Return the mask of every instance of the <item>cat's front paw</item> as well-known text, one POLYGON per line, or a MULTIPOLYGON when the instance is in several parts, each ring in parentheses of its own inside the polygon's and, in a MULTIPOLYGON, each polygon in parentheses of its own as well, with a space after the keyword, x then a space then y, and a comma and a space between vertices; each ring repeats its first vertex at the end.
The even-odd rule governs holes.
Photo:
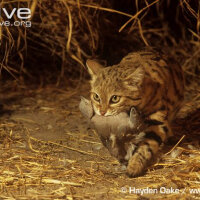
POLYGON ((130 159, 128 163, 127 170, 127 175, 130 177, 136 177, 142 175, 145 171, 146 163, 143 157, 144 156, 142 156, 139 154, 134 154, 130 159))

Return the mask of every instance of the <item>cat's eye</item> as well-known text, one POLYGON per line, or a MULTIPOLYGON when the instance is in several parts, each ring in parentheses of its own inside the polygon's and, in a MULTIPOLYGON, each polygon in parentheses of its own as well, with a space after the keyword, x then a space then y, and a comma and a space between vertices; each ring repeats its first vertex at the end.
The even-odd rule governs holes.
POLYGON ((120 96, 115 95, 111 97, 110 102, 111 103, 118 103, 120 100, 120 96))
POLYGON ((100 98, 95 92, 93 95, 93 99, 96 101, 100 102, 100 98))

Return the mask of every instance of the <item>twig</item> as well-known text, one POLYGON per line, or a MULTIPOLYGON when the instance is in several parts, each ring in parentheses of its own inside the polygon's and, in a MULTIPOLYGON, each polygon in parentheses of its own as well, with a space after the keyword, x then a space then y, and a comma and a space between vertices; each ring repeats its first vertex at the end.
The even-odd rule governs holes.
POLYGON ((170 151, 165 154, 166 155, 170 154, 179 144, 184 138, 185 136, 184 134, 179 141, 177 143, 170 151))

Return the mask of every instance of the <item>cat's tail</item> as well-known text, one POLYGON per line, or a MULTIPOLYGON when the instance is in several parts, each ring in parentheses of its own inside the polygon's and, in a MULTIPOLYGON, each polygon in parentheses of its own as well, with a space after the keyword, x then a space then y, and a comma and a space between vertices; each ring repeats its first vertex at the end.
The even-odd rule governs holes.
POLYGON ((185 94, 185 98, 183 104, 181 108, 177 114, 177 118, 184 118, 188 116, 192 113, 199 109, 200 109, 200 81, 199 77, 197 78, 192 78, 187 75, 186 74, 186 79, 185 94))

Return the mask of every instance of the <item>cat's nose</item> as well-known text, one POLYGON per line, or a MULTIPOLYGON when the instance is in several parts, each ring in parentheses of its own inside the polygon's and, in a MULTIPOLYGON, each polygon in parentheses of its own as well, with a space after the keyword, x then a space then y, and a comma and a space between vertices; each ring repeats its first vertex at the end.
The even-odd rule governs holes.
POLYGON ((105 115, 106 111, 100 111, 100 113, 103 117, 105 115))

